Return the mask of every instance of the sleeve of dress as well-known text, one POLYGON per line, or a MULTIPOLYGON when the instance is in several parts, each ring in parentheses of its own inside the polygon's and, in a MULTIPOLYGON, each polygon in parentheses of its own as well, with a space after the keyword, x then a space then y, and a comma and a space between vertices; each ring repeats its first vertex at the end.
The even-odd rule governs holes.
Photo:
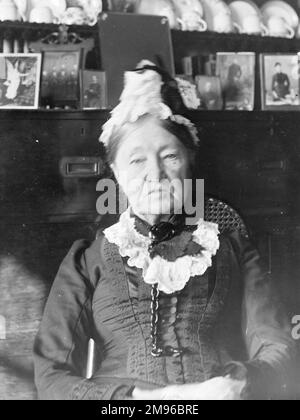
POLYGON ((291 326, 270 275, 267 272, 258 253, 251 244, 249 239, 236 232, 232 237, 235 250, 238 257, 244 282, 243 287, 244 292, 243 303, 243 319, 242 326, 249 357, 249 361, 240 370, 238 364, 230 367, 239 375, 246 368, 249 383, 249 392, 252 397, 266 399, 281 397, 287 395, 293 364, 295 360, 296 347, 291 332, 291 326))
POLYGON ((99 265, 96 261, 100 258, 87 241, 78 241, 73 246, 61 266, 54 283, 48 300, 38 334, 35 341, 34 351, 35 380, 40 400, 104 400, 129 399, 134 385, 130 383, 117 384, 108 380, 105 383, 98 379, 94 381, 85 379, 88 348, 88 344, 93 335, 92 299, 96 285, 101 275, 99 265))

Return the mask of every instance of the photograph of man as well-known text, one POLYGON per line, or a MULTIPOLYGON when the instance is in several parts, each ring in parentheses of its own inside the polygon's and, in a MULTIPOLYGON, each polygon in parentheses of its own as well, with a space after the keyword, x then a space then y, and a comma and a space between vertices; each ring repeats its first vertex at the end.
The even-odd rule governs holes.
POLYGON ((85 70, 83 73, 82 85, 83 93, 83 109, 105 109, 107 106, 107 95, 106 80, 106 76, 105 72, 89 70, 85 70))
POLYGON ((98 79, 97 75, 93 75, 92 78, 91 82, 85 92, 85 97, 84 95, 85 103, 85 107, 94 108, 101 108, 101 94, 102 92, 100 82, 98 79))

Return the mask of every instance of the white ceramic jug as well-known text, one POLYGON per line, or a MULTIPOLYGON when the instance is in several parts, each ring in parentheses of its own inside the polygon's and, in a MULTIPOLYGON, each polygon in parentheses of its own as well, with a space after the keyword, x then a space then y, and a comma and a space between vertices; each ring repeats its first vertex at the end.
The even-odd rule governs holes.
POLYGON ((18 12, 18 8, 13 0, 0 0, 0 21, 15 21, 20 20, 20 16, 18 12))
POLYGON ((141 0, 136 3, 135 9, 135 13, 140 14, 153 15, 164 16, 168 18, 170 26, 172 29, 178 28, 178 23, 175 9, 172 1, 168 0, 141 0))

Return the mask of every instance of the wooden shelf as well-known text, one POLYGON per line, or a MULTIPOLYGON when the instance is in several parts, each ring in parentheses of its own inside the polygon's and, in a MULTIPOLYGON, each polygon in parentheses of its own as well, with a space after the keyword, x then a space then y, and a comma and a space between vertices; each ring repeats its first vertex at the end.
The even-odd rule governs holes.
MULTIPOLYGON (((172 36, 175 56, 181 56, 194 55, 206 53, 211 53, 219 51, 229 52, 234 51, 251 51, 259 53, 295 53, 300 51, 300 39, 292 39, 244 35, 242 34, 221 34, 213 32, 195 32, 172 30, 172 36)), ((0 37, 9 34, 14 34, 23 35, 26 40, 39 37, 57 31, 60 25, 54 24, 39 24, 35 23, 6 21, 0 23, 0 37)), ((80 35, 93 37, 98 34, 98 26, 76 25, 67 26, 70 32, 75 32, 80 35)))
MULTIPOLYGON (((270 124, 287 121, 300 122, 298 111, 253 111, 249 112, 245 111, 202 111, 190 111, 189 116, 193 121, 201 123, 201 121, 216 123, 219 122, 228 123, 232 122, 247 123, 270 124)), ((45 109, 29 110, 18 110, 0 109, 0 120, 9 119, 13 113, 13 118, 21 119, 26 118, 30 115, 30 119, 41 119, 45 118, 62 119, 96 119, 105 120, 109 118, 110 110, 75 110, 53 109, 49 110, 45 109)))
POLYGON ((185 32, 176 30, 172 30, 172 36, 175 58, 176 59, 187 56, 191 56, 203 54, 211 54, 217 52, 244 52, 267 53, 296 53, 300 52, 300 39, 291 39, 238 34, 220 34, 212 32, 185 32))
MULTIPOLYGON (((0 38, 12 38, 17 37, 24 40, 29 41, 34 41, 42 38, 53 32, 57 32, 61 25, 51 24, 42 24, 23 22, 18 22, 7 21, 3 22, 0 22, 0 38)), ((68 28, 69 32, 74 32, 79 35, 85 38, 94 37, 97 33, 97 25, 93 26, 94 27, 83 25, 84 26, 72 25, 70 26, 64 25, 68 28)))
POLYGON ((109 110, 47 110, 43 109, 31 110, 12 110, 2 109, 0 112, 0 120, 7 120, 12 118, 12 113, 14 119, 21 120, 25 118, 33 120, 53 119, 54 120, 77 120, 82 119, 87 120, 91 119, 92 120, 106 121, 109 116, 109 110))

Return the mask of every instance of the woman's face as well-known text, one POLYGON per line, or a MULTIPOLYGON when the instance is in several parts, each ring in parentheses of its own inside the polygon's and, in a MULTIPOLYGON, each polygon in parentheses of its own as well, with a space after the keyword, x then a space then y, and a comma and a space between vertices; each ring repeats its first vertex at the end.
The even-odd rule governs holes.
POLYGON ((149 116, 132 125, 121 141, 114 164, 112 166, 116 178, 127 197, 130 205, 135 213, 140 216, 154 216, 153 224, 159 217, 182 212, 185 202, 192 192, 188 188, 184 188, 184 180, 191 178, 190 165, 188 151, 175 136, 163 128, 159 120, 149 116))

